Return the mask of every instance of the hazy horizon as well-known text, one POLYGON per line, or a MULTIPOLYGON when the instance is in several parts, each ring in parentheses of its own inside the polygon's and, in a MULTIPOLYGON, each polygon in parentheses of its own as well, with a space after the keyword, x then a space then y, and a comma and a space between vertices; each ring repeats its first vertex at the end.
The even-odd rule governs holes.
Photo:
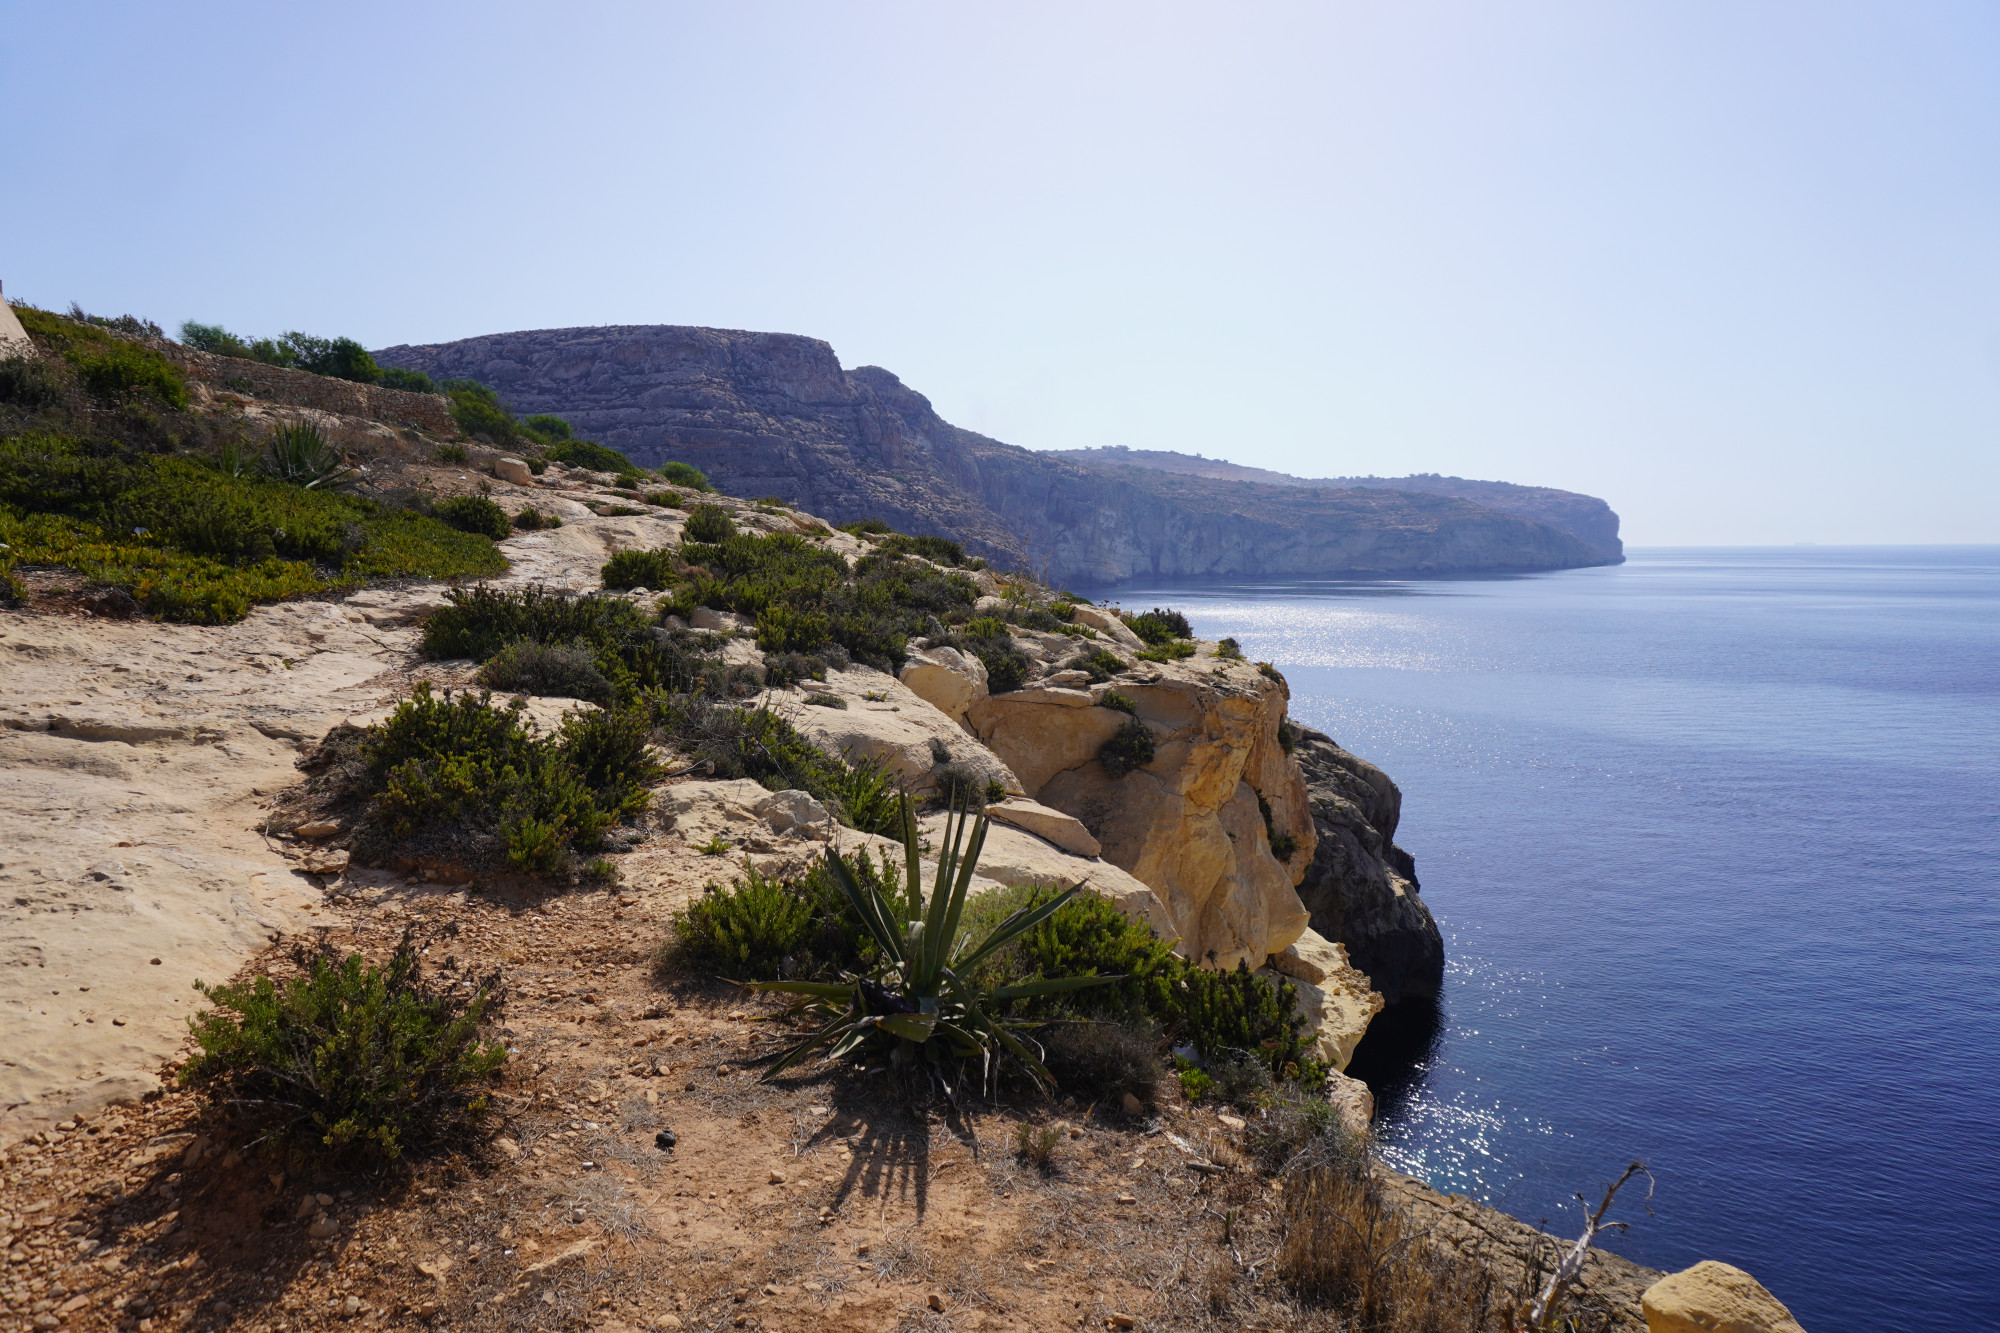
POLYGON ((846 365, 884 365, 958 424, 1027 448, 1167 448, 1305 476, 1443 474, 1586 491, 1611 503, 1633 545, 1984 544, 2000 541, 2000 174, 2000 12, 1973 4, 1591 5, 1569 2, 1500 9, 1477 5, 1021 6, 986 12, 917 6, 359 5, 332 11, 240 5, 12 7, 0 20, 0 106, 16 129, 0 151, 16 204, 0 221, 0 276, 9 299, 269 334, 295 328, 385 346, 532 328, 652 322, 781 331, 826 339, 846 365))

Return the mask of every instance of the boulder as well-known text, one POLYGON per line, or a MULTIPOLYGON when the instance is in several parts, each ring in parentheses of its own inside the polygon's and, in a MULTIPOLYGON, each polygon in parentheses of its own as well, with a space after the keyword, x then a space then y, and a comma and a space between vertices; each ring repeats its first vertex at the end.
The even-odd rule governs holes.
POLYGON ((1370 1130, 1374 1113, 1374 1097, 1367 1084, 1338 1070, 1328 1072, 1325 1089, 1327 1099, 1339 1115, 1344 1126, 1357 1137, 1366 1137, 1370 1130))
POLYGON ((1075 817, 1023 797, 1015 797, 1003 802, 988 805, 985 810, 990 819, 1022 829, 1066 851, 1079 856, 1094 858, 1101 854, 1101 845, 1075 817))
POLYGON ((502 457, 495 460, 492 465, 493 474, 499 479, 515 485, 526 486, 532 484, 534 479, 532 471, 523 460, 510 457, 502 457))
POLYGON ((1787 1308, 1746 1271, 1710 1259, 1663 1278, 1644 1291, 1640 1301, 1649 1333, 1804 1333, 1787 1308))
POLYGON ((936 769, 948 764, 970 771, 979 781, 996 780, 1007 793, 1023 793, 1020 780, 1006 763, 970 737, 958 723, 891 676, 867 667, 829 673, 826 691, 845 701, 846 709, 802 705, 803 692, 775 692, 774 703, 790 698, 802 706, 782 708, 785 718, 814 743, 853 762, 874 760, 918 791, 930 789, 936 769))
POLYGON ((1382 997, 1371 989, 1368 977, 1349 965, 1343 948, 1308 931, 1283 950, 1273 955, 1266 971, 1286 977, 1295 986, 1298 1010, 1308 1018, 1308 1031, 1314 1034, 1313 1057, 1344 1071, 1373 1017, 1385 1007, 1382 997))
POLYGON ((752 807, 754 812, 779 833, 797 831, 805 836, 824 839, 829 835, 829 826, 833 821, 829 810, 809 793, 802 790, 789 789, 769 795, 752 807))
POLYGON ((988 695, 987 667, 976 656, 947 646, 937 646, 910 654, 898 676, 899 681, 918 696, 955 721, 963 722, 970 705, 988 695))
POLYGON ((1055 774, 1094 762, 1101 747, 1124 725, 1127 716, 1117 711, 1095 706, 1089 693, 1080 690, 1033 687, 978 699, 968 709, 965 719, 974 732, 1020 779, 1024 793, 1034 797, 1055 774))
POLYGON ((719 611, 706 607, 697 607, 691 612, 690 621, 693 629, 729 634, 744 630, 754 629, 754 621, 732 612, 719 611))
POLYGON ((703 846, 719 837, 735 847, 755 851, 777 851, 777 835, 759 809, 773 794, 751 779, 713 781, 685 781, 657 790, 652 805, 663 828, 680 834, 690 846, 703 846))
MULTIPOLYGON (((1063 887, 1081 883, 1085 888, 1111 900, 1127 916, 1145 923, 1164 939, 1175 939, 1174 923, 1153 891, 1128 873, 1105 861, 1076 856, 1019 828, 994 822, 990 826, 977 868, 977 877, 994 885, 1014 887, 1032 885, 1063 887)), ((925 816, 919 823, 934 850, 941 844, 946 815, 938 813, 925 816)), ((902 857, 901 845, 875 838, 896 860, 902 857)))
POLYGON ((1080 604, 1075 607, 1074 623, 1092 628, 1113 642, 1135 651, 1145 647, 1144 643, 1116 614, 1105 608, 1080 604))

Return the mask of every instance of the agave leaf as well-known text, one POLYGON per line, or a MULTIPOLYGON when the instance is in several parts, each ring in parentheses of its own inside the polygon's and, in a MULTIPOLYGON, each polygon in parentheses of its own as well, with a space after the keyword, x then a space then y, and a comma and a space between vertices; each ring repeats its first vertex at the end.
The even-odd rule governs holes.
POLYGON ((1077 976, 1045 979, 995 988, 988 994, 995 1000, 1023 999, 1117 982, 1125 978, 1121 975, 1077 976))
POLYGON ((873 885, 859 884, 842 857, 830 848, 824 856, 827 868, 872 937, 888 958, 901 966, 905 957, 902 941, 891 923, 890 911, 873 885))
POLYGON ((906 890, 910 915, 919 916, 923 907, 920 848, 916 823, 906 791, 898 794, 907 871, 906 890))
POLYGON ((853 1021, 853 1010, 835 1017, 832 1021, 790 1048, 761 1078, 760 1082, 770 1082, 787 1069, 799 1062, 819 1046, 836 1040, 853 1021))
POLYGON ((1080 883, 1071 887, 1048 902, 1032 909, 1024 908, 1012 914, 998 925, 982 944, 970 953, 955 960, 953 966, 960 971, 970 973, 980 961, 1016 937, 1050 917, 1084 886, 1080 883))
POLYGON ((973 828, 972 839, 954 889, 949 910, 941 934, 941 947, 948 952, 952 940, 956 937, 973 876, 991 823, 982 813, 973 828))
POLYGON ((837 998, 854 994, 853 982, 817 982, 778 980, 742 983, 742 988, 746 990, 787 994, 819 998, 837 998))
POLYGON ((1033 1055, 1006 1029, 1006 1025, 996 1021, 986 1014, 972 988, 964 982, 953 968, 945 967, 943 975, 965 1009, 973 1027, 982 1032, 988 1032, 1029 1071, 1031 1077, 1052 1087, 1056 1082, 1040 1061, 1033 1055))
POLYGON ((865 1021, 900 1038, 920 1043, 930 1040, 938 1021, 934 1016, 911 1014, 872 1015, 865 1021))

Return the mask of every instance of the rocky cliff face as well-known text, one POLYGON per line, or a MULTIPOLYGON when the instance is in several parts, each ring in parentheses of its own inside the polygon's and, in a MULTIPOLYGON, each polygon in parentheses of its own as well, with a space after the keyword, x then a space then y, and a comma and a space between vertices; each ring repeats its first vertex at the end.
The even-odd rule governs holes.
POLYGON ((1216 480, 1313 489, 1352 490, 1385 490, 1464 499, 1493 510, 1539 521, 1586 542, 1611 564, 1623 560, 1619 517, 1603 499, 1553 488, 1425 474, 1388 478, 1377 476, 1309 478, 1175 452, 1109 447, 1095 449, 1051 451, 1055 456, 1093 470, 1135 467, 1216 480))
POLYGON ((1401 793, 1393 781, 1377 767, 1341 748, 1323 733, 1303 728, 1294 752, 1305 783, 1317 844, 1298 890, 1316 933, 1344 945, 1353 964, 1369 977, 1375 990, 1391 1005, 1407 998, 1436 997, 1442 982, 1444 958, 1440 931, 1420 896, 1412 857, 1392 841, 1400 818, 1401 793))
POLYGON ((925 398, 879 367, 844 370, 826 342, 790 335, 668 326, 617 326, 497 334, 447 344, 391 347, 375 354, 383 364, 486 382, 519 413, 552 412, 645 465, 675 458, 695 464, 734 495, 773 495, 837 522, 878 515, 905 531, 953 536, 981 554, 1079 586, 1106 586, 1137 578, 1190 578, 1256 575, 1398 574, 1551 569, 1605 562, 1597 547, 1547 523, 1456 497, 1395 491, 1228 484, 1143 469, 1091 469, 991 440, 943 421, 925 398))

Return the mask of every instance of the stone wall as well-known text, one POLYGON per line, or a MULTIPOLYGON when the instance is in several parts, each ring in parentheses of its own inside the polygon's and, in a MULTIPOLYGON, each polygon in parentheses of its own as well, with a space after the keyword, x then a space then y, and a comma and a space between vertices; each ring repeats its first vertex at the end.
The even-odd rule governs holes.
POLYGON ((215 389, 261 400, 411 426, 439 435, 454 436, 458 433, 447 400, 439 395, 410 392, 348 381, 243 359, 215 355, 166 340, 140 339, 166 357, 191 378, 215 389))

